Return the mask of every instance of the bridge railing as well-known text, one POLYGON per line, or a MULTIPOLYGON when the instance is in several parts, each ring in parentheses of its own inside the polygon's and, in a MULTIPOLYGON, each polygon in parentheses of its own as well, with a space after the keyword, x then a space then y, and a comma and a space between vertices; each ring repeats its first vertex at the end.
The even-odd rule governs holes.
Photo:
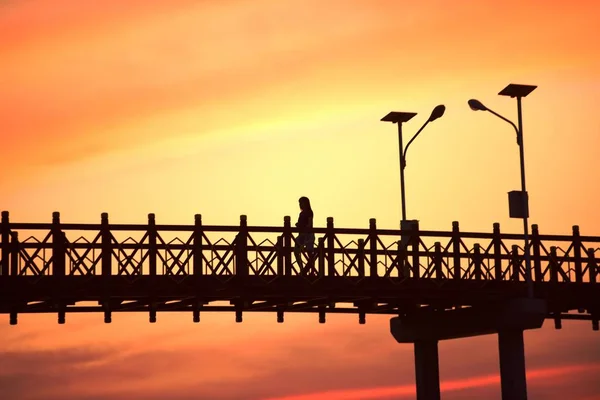
MULTIPOLYGON (((347 277, 352 278, 383 277, 399 281, 417 278, 431 279, 442 282, 449 280, 525 281, 525 261, 522 235, 501 232, 499 223, 494 225, 491 233, 461 232, 457 221, 449 231, 420 231, 417 223, 409 230, 377 229, 375 218, 369 221, 369 227, 361 229, 335 227, 333 218, 328 218, 326 226, 314 228, 315 240, 314 250, 300 249, 298 262, 295 253, 297 229, 291 226, 290 217, 285 217, 283 227, 248 226, 246 216, 241 216, 239 226, 203 225, 201 216, 196 214, 193 225, 158 225, 153 213, 149 215, 147 224, 110 224, 107 214, 102 214, 100 224, 63 223, 55 212, 51 223, 15 223, 10 221, 8 212, 2 212, 0 227, 0 276, 117 276, 166 275, 176 279, 207 275, 228 279, 233 276, 259 276, 269 280, 279 276, 304 276, 310 279, 329 277, 347 277)), ((600 271, 598 253, 600 237, 582 236, 575 225, 570 235, 543 235, 533 224, 530 245, 533 280, 537 282, 597 282, 600 271)))

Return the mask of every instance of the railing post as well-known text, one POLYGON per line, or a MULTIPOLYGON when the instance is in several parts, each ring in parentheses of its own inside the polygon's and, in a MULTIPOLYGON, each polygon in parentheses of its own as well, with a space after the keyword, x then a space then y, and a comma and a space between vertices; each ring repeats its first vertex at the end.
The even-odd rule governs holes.
POLYGON ((512 259, 513 267, 511 273, 511 280, 518 281, 519 281, 521 265, 522 263, 519 257, 519 249, 518 245, 513 245, 512 248, 512 259))
POLYGON ((377 239, 378 241, 377 232, 376 219, 372 217, 369 221, 369 227, 370 231, 369 235, 370 251, 370 277, 377 277, 378 273, 377 266, 378 268, 377 257, 377 239))
POLYGON ((239 232, 236 239, 236 268, 235 275, 237 276, 244 277, 248 276, 249 272, 248 264, 247 243, 247 238, 248 234, 247 227, 247 215, 240 215, 240 227, 239 232))
POLYGON ((452 221, 452 232, 453 254, 453 278, 457 280, 462 279, 461 266, 461 259, 460 255, 461 245, 461 240, 459 226, 459 221, 452 221))
POLYGON ((595 257, 595 249, 593 248, 588 248, 587 252, 588 256, 589 283, 595 283, 596 281, 598 265, 596 260, 595 257))
POLYGON ((101 216, 101 272, 102 276, 110 276, 112 272, 112 241, 109 223, 108 213, 102 213, 101 216))
MULTIPOLYGON (((151 213, 148 216, 148 238, 149 246, 148 250, 149 266, 149 276, 157 276, 157 234, 156 227, 155 214, 151 213)), ((140 275, 143 273, 140 269, 140 275)))
MULTIPOLYGON (((559 266, 558 268, 557 246, 551 246, 550 249, 549 263, 550 277, 550 282, 555 284, 558 283, 558 272, 559 266)), ((561 329, 562 327, 561 310, 556 308, 555 313, 554 321, 555 329, 561 329)))
POLYGON ((19 259, 20 245, 18 237, 18 232, 11 232, 11 249, 10 258, 11 262, 10 275, 13 276, 19 276, 19 259))
POLYGON ((66 264, 66 254, 65 237, 64 233, 60 230, 60 212, 53 212, 52 219, 52 247, 53 251, 52 255, 53 265, 53 269, 52 276, 65 276, 66 264))
POLYGON ((328 276, 333 277, 336 275, 335 272, 335 240, 334 221, 333 217, 327 217, 327 256, 328 272, 328 276))
POLYGON ((412 221, 411 228, 411 236, 413 256, 412 258, 413 276, 415 278, 420 278, 421 274, 420 267, 420 257, 418 253, 420 244, 419 225, 417 220, 412 221))
POLYGON ((318 269, 319 277, 324 277, 325 275, 325 237, 321 237, 319 238, 318 239, 318 269))
POLYGON ((474 276, 475 280, 480 280, 482 279, 482 275, 481 264, 482 263, 481 256, 481 248, 479 243, 475 243, 474 245, 473 254, 474 276))
POLYGON ((193 250, 193 275, 198 276, 203 275, 203 236, 202 217, 199 213, 194 216, 194 227, 193 250))
POLYGON ((581 258, 581 241, 579 227, 577 224, 572 227, 573 233, 573 245, 574 259, 575 279, 577 283, 582 283, 583 281, 582 256, 581 258))
POLYGON ((443 279, 442 262, 442 256, 441 243, 438 241, 434 243, 434 263, 435 279, 443 279))
POLYGON ((0 234, 2 243, 1 258, 2 263, 0 269, 0 275, 5 276, 9 275, 9 265, 10 243, 10 235, 9 212, 7 211, 2 211, 1 216, 0 234))
POLYGON ((359 277, 363 278, 365 275, 365 248, 364 239, 358 239, 358 248, 357 259, 358 257, 357 263, 358 273, 359 277))
POLYGON ((534 278, 533 276, 534 282, 543 282, 543 274, 541 264, 541 256, 540 251, 541 243, 539 235, 539 229, 537 224, 532 224, 532 229, 531 246, 533 254, 533 260, 534 278))
POLYGON ((494 258, 494 280, 501 281, 503 277, 502 268, 502 241, 500 229, 500 223, 493 223, 493 236, 494 258))
MULTIPOLYGON (((108 213, 101 213, 101 226, 100 230, 101 240, 101 274, 104 278, 112 275, 112 237, 110 229, 108 213)), ((112 323, 112 316, 110 296, 105 291, 101 304, 104 310, 104 323, 112 323)))
POLYGON ((555 246, 551 246, 550 249, 550 259, 549 263, 550 273, 550 281, 554 283, 558 283, 558 271, 559 267, 558 266, 557 247, 555 246))
POLYGON ((285 276, 292 276, 292 239, 291 224, 291 220, 290 216, 284 216, 284 227, 283 231, 284 249, 284 256, 285 276))

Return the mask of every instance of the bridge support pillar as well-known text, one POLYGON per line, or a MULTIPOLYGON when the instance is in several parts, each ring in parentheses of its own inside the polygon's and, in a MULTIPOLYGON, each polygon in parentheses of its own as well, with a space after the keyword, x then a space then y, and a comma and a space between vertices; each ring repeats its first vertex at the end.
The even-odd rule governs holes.
POLYGON ((527 400, 527 394, 525 356, 523 334, 523 330, 513 329, 511 330, 503 330, 498 333, 500 369, 502 400, 527 400))
POLYGON ((438 341, 492 334, 498 334, 499 341, 502 400, 526 400, 525 356, 524 352, 523 331, 527 329, 537 329, 541 327, 547 313, 545 301, 538 299, 514 299, 499 303, 482 305, 452 310, 435 311, 430 309, 425 309, 403 316, 390 319, 390 331, 398 343, 414 343, 415 355, 415 366, 417 393, 417 400, 440 400, 438 348, 438 341))
POLYGON ((439 366, 438 351, 438 342, 435 340, 425 340, 423 341, 418 341, 414 343, 415 371, 417 394, 417 400, 440 400, 439 366))

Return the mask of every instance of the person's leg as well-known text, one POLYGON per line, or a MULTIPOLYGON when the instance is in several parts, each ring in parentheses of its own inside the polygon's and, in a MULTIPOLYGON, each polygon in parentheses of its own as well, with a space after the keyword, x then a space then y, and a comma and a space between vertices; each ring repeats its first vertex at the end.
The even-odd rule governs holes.
POLYGON ((316 256, 315 252, 314 251, 314 244, 315 238, 314 234, 308 234, 306 240, 306 244, 305 244, 308 256, 308 269, 311 274, 314 272, 317 273, 314 269, 314 263, 316 256))
POLYGON ((314 244, 315 238, 314 234, 311 234, 307 235, 306 243, 305 244, 307 251, 312 252, 314 251, 314 244))
POLYGON ((304 245, 304 238, 302 234, 299 234, 295 241, 294 253, 296 261, 300 270, 303 268, 303 264, 301 256, 301 252, 302 248, 304 245))

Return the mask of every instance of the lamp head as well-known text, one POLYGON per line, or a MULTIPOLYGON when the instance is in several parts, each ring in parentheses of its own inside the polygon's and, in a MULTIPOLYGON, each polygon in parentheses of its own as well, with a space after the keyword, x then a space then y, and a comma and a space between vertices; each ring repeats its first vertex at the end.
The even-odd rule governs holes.
POLYGON ((437 105, 433 110, 429 118, 429 122, 431 122, 443 116, 445 111, 445 106, 443 105, 437 105))
POLYGON ((479 101, 475 99, 470 99, 468 102, 469 107, 474 111, 487 111, 487 107, 486 107, 479 101))

